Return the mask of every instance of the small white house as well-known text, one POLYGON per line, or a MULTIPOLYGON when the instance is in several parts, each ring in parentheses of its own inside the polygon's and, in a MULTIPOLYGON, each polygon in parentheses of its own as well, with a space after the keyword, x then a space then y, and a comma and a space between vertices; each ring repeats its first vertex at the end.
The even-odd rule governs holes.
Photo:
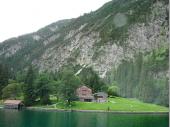
POLYGON ((94 96, 95 102, 101 103, 106 102, 107 102, 108 94, 104 92, 97 92, 99 93, 95 93, 94 96))

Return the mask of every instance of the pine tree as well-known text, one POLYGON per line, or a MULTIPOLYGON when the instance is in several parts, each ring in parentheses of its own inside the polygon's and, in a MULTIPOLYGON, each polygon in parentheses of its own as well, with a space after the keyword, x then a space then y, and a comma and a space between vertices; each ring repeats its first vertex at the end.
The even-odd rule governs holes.
POLYGON ((60 94, 61 97, 65 100, 66 100, 68 105, 70 105, 72 101, 74 101, 76 99, 76 95, 75 90, 79 87, 80 83, 80 79, 76 76, 75 77, 74 72, 73 70, 68 68, 64 68, 62 72, 61 73, 61 84, 59 86, 58 90, 60 94))
POLYGON ((51 91, 51 88, 49 76, 46 74, 41 74, 37 79, 35 85, 36 83, 36 92, 37 94, 40 98, 40 103, 43 104, 49 104, 50 102, 50 96, 49 95, 51 91))
POLYGON ((83 83, 91 88, 93 92, 96 92, 104 90, 105 83, 101 80, 97 73, 90 67, 91 68, 86 68, 82 70, 82 71, 79 75, 80 78, 83 83))
POLYGON ((34 85, 35 76, 32 66, 30 66, 27 73, 24 86, 24 99, 25 105, 29 106, 33 104, 35 100, 34 85))
POLYGON ((8 80, 9 76, 8 69, 5 65, 0 64, 0 100, 2 97, 2 89, 6 87, 5 86, 9 85, 8 84, 8 80))

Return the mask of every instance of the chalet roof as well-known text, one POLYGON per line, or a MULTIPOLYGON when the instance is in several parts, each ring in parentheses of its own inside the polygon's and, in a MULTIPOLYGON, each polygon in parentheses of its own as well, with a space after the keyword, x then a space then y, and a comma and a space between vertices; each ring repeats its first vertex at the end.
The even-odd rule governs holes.
POLYGON ((90 96, 79 96, 80 99, 94 99, 94 97, 89 95, 90 96))
POLYGON ((20 100, 7 100, 3 103, 6 104, 12 104, 17 105, 22 103, 22 101, 20 100))
POLYGON ((98 92, 93 94, 99 96, 103 96, 107 97, 109 95, 107 93, 103 92, 98 92))

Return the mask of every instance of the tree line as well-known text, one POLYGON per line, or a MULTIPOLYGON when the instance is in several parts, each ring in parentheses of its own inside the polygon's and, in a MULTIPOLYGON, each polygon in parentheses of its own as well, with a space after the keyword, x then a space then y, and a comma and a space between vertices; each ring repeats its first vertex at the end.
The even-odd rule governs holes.
POLYGON ((169 106, 169 89, 168 91, 169 83, 169 79, 167 75, 168 74, 169 62, 169 48, 167 47, 161 47, 163 48, 156 49, 146 54, 139 53, 139 54, 135 56, 135 59, 127 61, 127 60, 122 61, 122 62, 117 69, 113 69, 111 73, 109 74, 108 75, 108 82, 118 81, 117 82, 120 89, 119 94, 124 97, 135 98, 137 98, 145 102, 158 104, 160 105, 169 106))
POLYGON ((116 84, 108 85, 106 85, 106 84, 91 67, 87 68, 85 68, 77 75, 75 75, 75 74, 77 70, 70 66, 63 67, 63 68, 56 73, 52 73, 44 72, 41 73, 37 72, 33 66, 31 66, 26 70, 28 71, 18 72, 15 77, 11 78, 8 77, 8 74, 5 68, 3 66, 3 71, 0 71, 1 76, 0 79, 4 79, 0 82, 4 81, 3 84, 1 82, 0 87, 1 95, 1 99, 22 99, 27 107, 36 104, 40 104, 44 105, 47 104, 51 104, 50 95, 56 96, 57 100, 62 100, 66 101, 69 106, 73 100, 74 101, 78 99, 75 92, 77 88, 81 86, 81 85, 85 85, 91 88, 93 92, 97 92, 102 91, 108 92, 109 95, 117 95, 118 87, 117 89, 116 84))

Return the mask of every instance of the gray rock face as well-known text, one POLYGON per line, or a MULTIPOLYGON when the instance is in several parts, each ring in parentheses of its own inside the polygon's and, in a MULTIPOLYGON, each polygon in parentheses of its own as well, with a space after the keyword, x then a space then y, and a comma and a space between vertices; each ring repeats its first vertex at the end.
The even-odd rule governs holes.
MULTIPOLYGON (((156 2, 151 8, 151 13, 147 22, 148 23, 137 23, 132 25, 128 30, 128 37, 120 43, 124 45, 118 45, 120 41, 111 40, 101 46, 96 46, 102 39, 99 28, 106 24, 109 18, 112 18, 113 23, 118 23, 119 20, 114 18, 113 14, 109 14, 99 21, 97 21, 89 28, 87 28, 90 22, 84 22, 76 27, 71 28, 63 32, 60 25, 54 25, 48 26, 48 31, 41 30, 36 34, 31 35, 31 39, 33 40, 33 44, 38 43, 43 45, 43 51, 38 58, 30 60, 31 54, 26 55, 26 59, 31 61, 41 72, 46 70, 55 72, 59 70, 62 66, 71 62, 75 65, 78 64, 84 66, 92 66, 98 73, 101 77, 105 77, 107 72, 113 68, 117 68, 123 59, 129 60, 133 59, 135 54, 139 52, 143 52, 143 53, 168 45, 168 23, 165 21, 167 8, 162 2, 156 2), (46 38, 44 38, 44 34, 46 38)), ((5 48, 1 48, 0 52, 0 56, 4 55, 7 58, 13 55, 18 51, 24 47, 23 44, 30 44, 29 40, 22 43, 18 42, 14 44, 9 45, 5 48)), ((129 19, 123 14, 119 12, 116 16, 121 18, 121 23, 116 27, 123 27, 129 19)), ((35 52, 41 50, 38 45, 37 48, 29 52, 35 52)), ((126 13, 133 15, 134 11, 130 10, 126 13)), ((62 24, 62 27, 67 27, 62 24)), ((64 21, 60 22, 63 23, 64 21)))
MULTIPOLYGON (((64 40, 69 40, 69 44, 68 42, 67 45, 62 44, 60 45, 56 45, 55 47, 47 49, 42 55, 39 60, 33 61, 33 64, 37 66, 41 71, 48 70, 52 71, 56 71, 65 64, 67 64, 69 58, 74 57, 75 61, 74 64, 78 64, 82 65, 91 66, 98 72, 101 77, 105 77, 106 72, 108 72, 111 68, 115 68, 120 64, 122 59, 133 59, 134 55, 139 52, 146 52, 164 46, 168 44, 168 27, 164 27, 167 25, 162 25, 165 21, 166 13, 166 9, 162 3, 158 2, 158 3, 154 4, 152 8, 152 12, 150 16, 149 22, 147 24, 141 23, 136 24, 131 27, 128 31, 129 35, 127 39, 123 43, 126 45, 123 47, 116 44, 118 43, 109 42, 103 46, 97 49, 95 46, 101 39, 99 32, 94 31, 90 31, 90 33, 85 33, 81 30, 86 27, 87 23, 83 24, 77 29, 69 31, 67 35, 64 38, 64 40), (92 59, 95 54, 95 49, 100 53, 96 57, 96 59, 92 59), (76 57, 73 55, 77 52, 76 57)), ((110 16, 109 14, 106 18, 110 16)))
POLYGON ((19 50, 23 47, 22 46, 19 41, 18 43, 11 46, 8 46, 8 47, 1 50, 0 51, 0 56, 3 55, 6 57, 9 57, 13 55, 19 50))

